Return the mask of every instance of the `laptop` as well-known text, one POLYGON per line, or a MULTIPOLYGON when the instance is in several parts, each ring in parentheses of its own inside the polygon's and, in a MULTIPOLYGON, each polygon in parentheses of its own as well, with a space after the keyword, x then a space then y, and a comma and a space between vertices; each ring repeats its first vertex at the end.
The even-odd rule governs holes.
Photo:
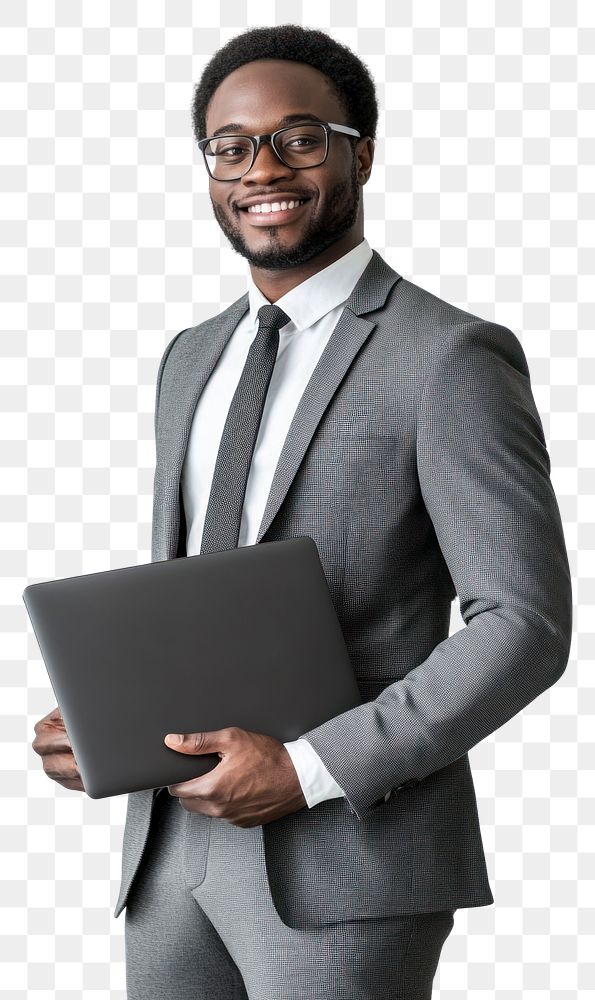
POLYGON ((178 753, 163 742, 165 734, 211 731, 233 726, 270 735, 282 742, 295 740, 304 732, 357 705, 362 701, 315 541, 306 535, 231 549, 36 583, 26 587, 22 594, 87 794, 95 799, 182 782, 205 773, 219 764, 219 754, 189 755, 178 753))

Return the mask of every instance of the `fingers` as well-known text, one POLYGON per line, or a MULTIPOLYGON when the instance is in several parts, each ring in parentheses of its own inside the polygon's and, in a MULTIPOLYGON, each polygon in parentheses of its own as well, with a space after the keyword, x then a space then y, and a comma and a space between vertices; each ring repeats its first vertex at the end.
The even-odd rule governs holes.
POLYGON ((32 745, 34 750, 42 755, 48 752, 63 752, 71 750, 71 744, 63 720, 60 709, 57 705, 51 712, 35 723, 34 730, 36 735, 32 745))
POLYGON ((49 712, 49 713, 36 723, 36 726, 42 726, 50 722, 53 723, 57 722, 62 723, 63 721, 61 711, 58 705, 56 707, 49 712))
POLYGON ((44 771, 48 777, 69 789, 85 791, 84 786, 66 729, 65 729, 60 709, 57 705, 53 710, 34 724, 35 737, 31 744, 33 750, 41 757, 44 771))
POLYGON ((45 728, 41 728, 32 742, 32 749, 42 757, 51 754, 67 754, 72 753, 72 747, 65 731, 45 728))
POLYGON ((38 737, 42 737, 46 734, 53 733, 59 733, 66 734, 65 726, 59 708, 56 708, 34 724, 34 730, 38 737))
POLYGON ((43 768, 46 775, 51 779, 70 789, 85 790, 79 770, 73 755, 61 753, 59 754, 47 754, 42 757, 43 768))
POLYGON ((43 765, 46 774, 54 780, 75 780, 80 777, 79 771, 72 755, 57 754, 48 755, 44 758, 43 765))
POLYGON ((44 769, 46 774, 51 778, 65 787, 70 789, 85 790, 79 770, 75 760, 73 756, 61 754, 56 756, 47 758, 44 762, 44 769))

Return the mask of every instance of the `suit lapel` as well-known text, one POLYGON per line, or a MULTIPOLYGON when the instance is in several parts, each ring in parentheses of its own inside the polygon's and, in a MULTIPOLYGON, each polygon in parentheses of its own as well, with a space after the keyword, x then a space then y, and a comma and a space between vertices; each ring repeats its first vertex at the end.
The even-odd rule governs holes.
POLYGON ((297 407, 278 460, 256 541, 259 542, 268 529, 281 506, 297 473, 308 446, 325 411, 344 376, 350 367, 357 353, 376 325, 376 321, 355 315, 346 304, 305 389, 297 407))
MULTIPOLYGON (((383 307, 390 290, 401 277, 374 249, 371 258, 348 299, 330 338, 314 370, 296 410, 277 464, 257 537, 258 543, 270 526, 293 482, 307 448, 327 407, 358 352, 376 326, 376 320, 368 319, 364 314, 383 307)), ((241 318, 250 306, 247 292, 221 314, 211 320, 201 337, 181 339, 175 362, 181 377, 175 379, 175 391, 163 393, 160 402, 159 423, 164 429, 171 428, 171 433, 167 433, 167 474, 162 482, 165 507, 179 512, 181 506, 180 477, 196 405, 211 373, 241 318), (188 377, 188 371, 199 373, 196 382, 188 377)), ((176 556, 175 540, 178 536, 179 518, 176 522, 165 559, 176 556)))
POLYGON ((164 465, 167 469, 166 484, 167 492, 177 500, 182 468, 187 448, 195 410, 199 399, 212 372, 240 320, 249 307, 248 292, 221 313, 210 321, 198 335, 181 337, 175 356, 175 371, 166 392, 163 386, 160 398, 157 436, 163 436, 164 465))
POLYGON ((260 541, 270 526, 281 506, 297 473, 308 446, 326 409, 357 354, 376 326, 376 321, 360 315, 382 307, 392 286, 401 278, 374 249, 371 258, 348 299, 330 338, 314 370, 297 407, 278 460, 256 541, 260 541))

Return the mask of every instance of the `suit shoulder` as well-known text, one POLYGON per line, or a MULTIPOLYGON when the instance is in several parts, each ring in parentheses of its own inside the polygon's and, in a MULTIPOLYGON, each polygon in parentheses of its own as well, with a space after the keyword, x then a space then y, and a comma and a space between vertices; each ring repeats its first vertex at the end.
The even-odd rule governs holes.
POLYGON ((398 320, 398 335, 409 338, 412 354, 416 356, 421 370, 429 372, 447 356, 459 354, 463 356, 476 350, 489 350, 501 355, 525 374, 530 374, 521 341, 511 329, 492 320, 483 318, 452 304, 413 282, 402 277, 395 288, 394 307, 398 320))
POLYGON ((410 318, 412 324, 420 334, 427 330, 433 338, 439 331, 446 339, 452 330, 472 324, 490 322, 441 298, 427 289, 405 278, 401 278, 395 287, 395 302, 404 318, 410 318))
POLYGON ((197 341, 208 335, 214 323, 222 322, 226 319, 229 313, 239 310, 247 296, 247 292, 244 295, 237 299, 223 310, 208 317, 198 323, 183 330, 178 333, 170 340, 165 349, 162 359, 162 365, 172 350, 184 352, 188 348, 193 346, 197 341))

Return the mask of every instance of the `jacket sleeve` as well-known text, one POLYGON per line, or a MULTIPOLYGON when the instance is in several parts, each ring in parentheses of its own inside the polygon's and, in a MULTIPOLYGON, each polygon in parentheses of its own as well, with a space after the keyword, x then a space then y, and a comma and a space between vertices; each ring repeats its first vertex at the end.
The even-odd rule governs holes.
POLYGON ((550 463, 541 423, 532 394, 528 365, 519 339, 506 327, 480 320, 456 330, 426 376, 419 397, 417 423, 417 462, 420 491, 457 593, 464 627, 439 643, 424 661, 384 689, 377 698, 347 711, 300 735, 310 741, 341 788, 358 819, 381 802, 386 792, 416 782, 453 762, 513 717, 561 676, 568 662, 572 624, 571 580, 560 514, 550 478, 550 463))

